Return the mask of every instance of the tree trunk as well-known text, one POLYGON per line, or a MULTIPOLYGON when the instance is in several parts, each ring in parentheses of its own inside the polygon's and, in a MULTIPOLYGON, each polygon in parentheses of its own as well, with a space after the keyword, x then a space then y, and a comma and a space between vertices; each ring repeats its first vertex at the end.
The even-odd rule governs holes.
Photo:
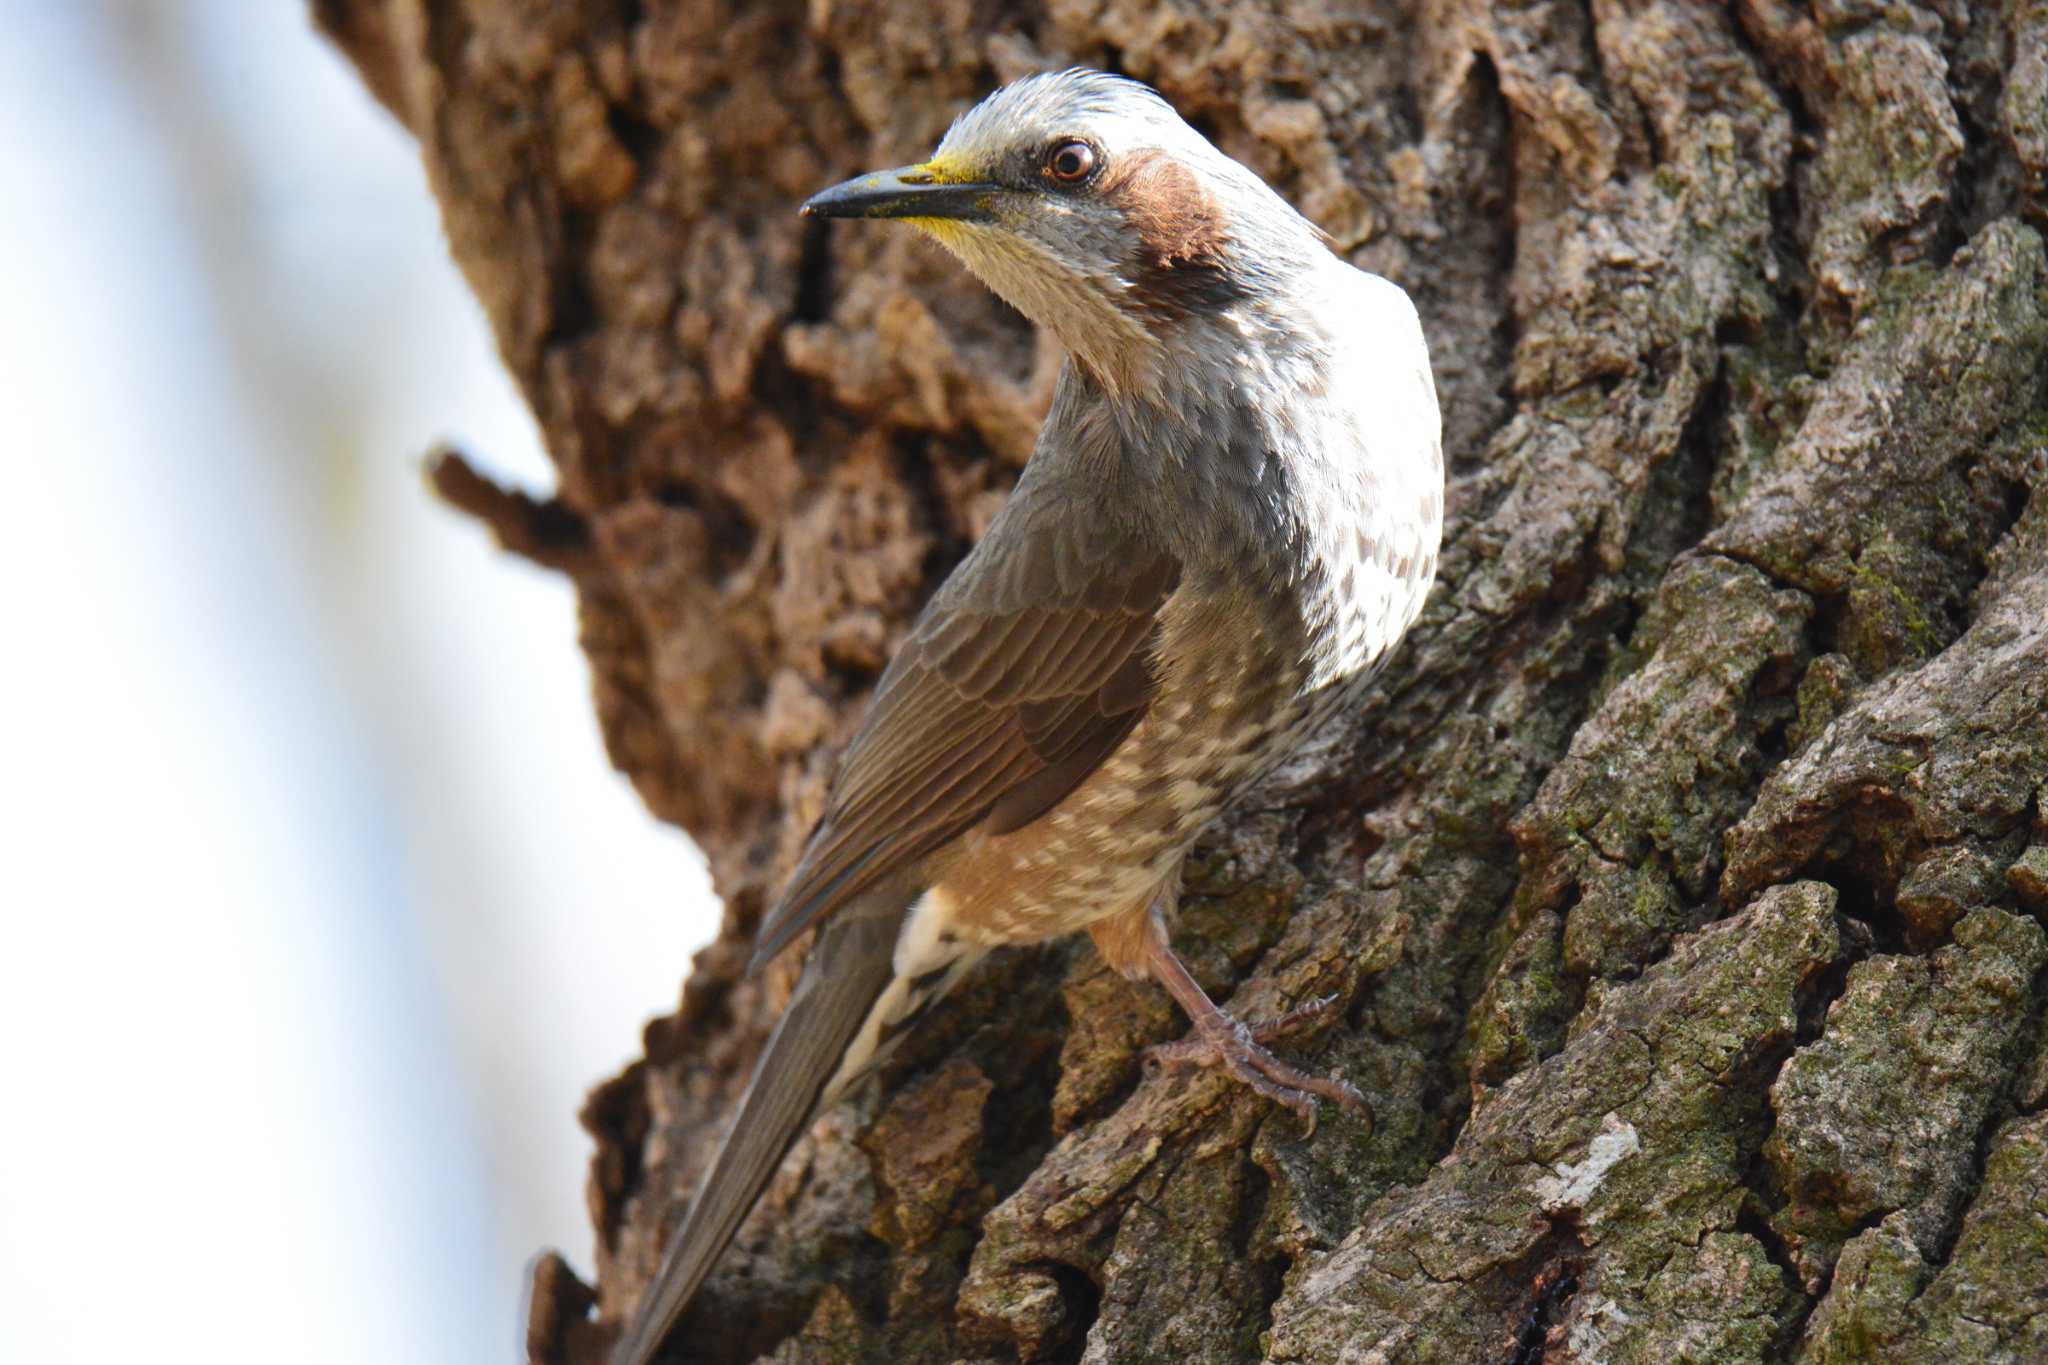
POLYGON ((917 159, 971 99, 1023 71, 1080 61, 1142 77, 1323 226, 1348 258, 1407 287, 1431 335, 1452 474, 1444 565, 1430 605, 1366 708, 1198 846, 1178 937, 1208 987, 1250 1015, 1336 991, 1337 1021, 1289 1047, 1361 1085, 1378 1125, 1330 1113, 1314 1133, 1223 1078, 1146 1071, 1140 1051, 1185 1027, 1161 992, 1112 977, 1084 940, 999 955, 928 1025, 870 1095, 838 1108, 798 1147, 687 1322, 689 1361, 2040 1361, 2048 1358, 2048 1070, 2042 1016, 2048 832, 2048 5, 1646 1, 1326 4, 801 0, 316 0, 317 15, 420 141, 453 245, 546 432, 561 490, 544 505, 496 490, 451 456, 438 482, 515 548, 573 575, 606 740, 651 807, 704 845, 728 909, 640 1063, 590 1098, 597 1288, 544 1257, 527 1328, 533 1361, 594 1364, 646 1282, 794 973, 741 976, 751 929, 817 812, 834 754, 914 609, 985 526, 1030 450, 1058 351, 910 233, 799 221, 801 197, 852 171, 917 159))

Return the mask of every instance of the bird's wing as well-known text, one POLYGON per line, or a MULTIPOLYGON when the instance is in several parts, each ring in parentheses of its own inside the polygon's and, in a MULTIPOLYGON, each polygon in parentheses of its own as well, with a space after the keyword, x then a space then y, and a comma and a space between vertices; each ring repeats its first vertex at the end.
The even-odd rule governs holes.
POLYGON ((1141 717, 1154 692, 1154 649, 1160 608, 1179 582, 1180 566, 1171 555, 1116 528, 1100 507, 1056 489, 1020 487, 969 559, 946 581, 885 673, 868 717, 843 757, 824 815, 782 897, 762 923, 753 964, 761 966, 807 928, 882 879, 981 822, 994 834, 1017 829, 1054 806, 1114 750, 1141 717))

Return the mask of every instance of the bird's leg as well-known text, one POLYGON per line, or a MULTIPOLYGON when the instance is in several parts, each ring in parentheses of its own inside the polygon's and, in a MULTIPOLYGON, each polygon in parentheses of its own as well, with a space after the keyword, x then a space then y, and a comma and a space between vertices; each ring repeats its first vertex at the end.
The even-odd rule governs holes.
POLYGON ((1177 1042, 1155 1045, 1148 1055, 1169 1066, 1219 1065, 1261 1095, 1298 1113, 1313 1132, 1315 1120, 1314 1096, 1330 1099, 1372 1123, 1372 1111, 1358 1090, 1341 1078, 1319 1076, 1288 1065, 1261 1044, 1295 1031, 1327 1009, 1336 997, 1325 997, 1255 1026, 1239 1021, 1213 1002, 1172 950, 1161 916, 1148 914, 1149 929, 1139 962, 1175 998, 1194 1025, 1194 1036, 1177 1042))

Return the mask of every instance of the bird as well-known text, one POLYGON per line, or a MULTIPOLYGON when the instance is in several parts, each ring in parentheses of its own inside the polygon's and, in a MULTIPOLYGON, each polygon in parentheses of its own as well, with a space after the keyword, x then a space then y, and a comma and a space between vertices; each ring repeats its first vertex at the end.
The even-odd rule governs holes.
POLYGON ((1144 83, 1077 67, 1013 80, 957 117, 927 162, 860 176, 813 195, 799 211, 811 218, 893 220, 932 239, 1066 351, 1035 449, 987 531, 936 590, 883 671, 862 724, 842 754, 813 834, 757 931, 752 971, 815 930, 799 981, 758 1062, 729 1131, 613 1350, 613 1365, 652 1361, 785 1155, 813 1118, 879 1063, 908 1027, 991 949, 1088 930, 1110 968, 1163 986, 1191 1019, 1190 1035, 1153 1051, 1171 1066, 1214 1064, 1312 1123, 1319 1098, 1371 1117, 1355 1087, 1289 1065, 1264 1047, 1327 1001, 1254 1028, 1225 1013, 1201 988, 1169 943, 1183 860, 1200 832, 1336 712, 1350 708, 1419 613, 1436 573, 1444 492, 1440 410, 1420 317, 1403 289, 1340 258, 1325 235, 1252 170, 1223 153, 1144 83))

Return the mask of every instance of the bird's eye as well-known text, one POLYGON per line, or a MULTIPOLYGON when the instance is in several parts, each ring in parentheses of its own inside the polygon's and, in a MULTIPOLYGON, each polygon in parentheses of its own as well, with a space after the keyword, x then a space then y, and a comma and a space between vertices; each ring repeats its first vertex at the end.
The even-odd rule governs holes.
POLYGON ((1062 183, 1075 184, 1084 181, 1095 171, 1099 160, 1095 149, 1086 141, 1070 140, 1055 145, 1047 154, 1044 165, 1045 173, 1051 178, 1062 183))

